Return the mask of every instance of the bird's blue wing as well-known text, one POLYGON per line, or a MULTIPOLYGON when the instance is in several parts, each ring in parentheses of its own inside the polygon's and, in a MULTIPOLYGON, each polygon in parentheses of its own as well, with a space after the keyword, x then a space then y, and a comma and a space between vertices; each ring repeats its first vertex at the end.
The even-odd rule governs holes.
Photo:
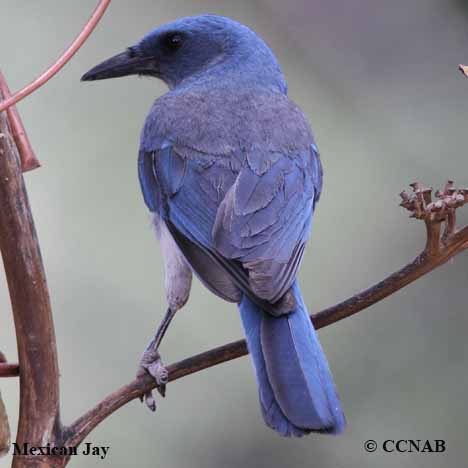
POLYGON ((219 208, 213 231, 214 242, 217 250, 225 257, 238 259, 249 272, 250 284, 256 295, 272 303, 278 301, 292 285, 302 258, 306 242, 309 236, 311 222, 314 206, 320 195, 322 180, 322 171, 318 153, 312 145, 308 150, 298 153, 287 155, 280 153, 264 153, 248 155, 246 162, 219 208))
POLYGON ((139 174, 145 201, 151 211, 157 211, 167 224, 176 241, 194 270, 210 289, 223 297, 238 300, 238 295, 234 294, 236 288, 246 294, 259 305, 268 310, 268 305, 280 299, 294 281, 309 233, 312 212, 321 190, 322 173, 319 156, 313 144, 305 152, 287 155, 277 152, 259 151, 248 154, 212 155, 167 142, 158 150, 150 152, 140 151, 139 174), (223 284, 213 284, 216 280, 223 284))

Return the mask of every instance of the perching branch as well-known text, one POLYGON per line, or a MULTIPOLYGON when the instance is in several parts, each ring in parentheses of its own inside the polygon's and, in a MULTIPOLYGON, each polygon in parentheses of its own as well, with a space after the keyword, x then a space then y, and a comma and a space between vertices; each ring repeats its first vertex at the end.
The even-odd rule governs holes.
MULTIPOLYGON (((419 183, 412 184, 413 192, 411 196, 403 191, 401 195, 403 201, 401 205, 410 211, 413 217, 425 220, 427 236, 426 249, 410 263, 384 280, 344 301, 311 316, 312 321, 316 329, 325 327, 352 315, 368 307, 385 298, 446 262, 459 253, 468 248, 468 226, 457 232, 455 226, 456 209, 468 202, 468 189, 455 190, 450 180, 443 192, 436 192, 437 201, 432 203, 432 189, 423 189, 419 183), (446 226, 441 236, 442 225, 446 226)), ((125 404, 155 387, 154 380, 149 377, 143 377, 135 380, 111 394, 66 429, 68 436, 66 440, 69 445, 78 445, 102 421, 125 404)), ((183 377, 248 354, 245 340, 239 340, 183 360, 168 366, 169 382, 183 377)))

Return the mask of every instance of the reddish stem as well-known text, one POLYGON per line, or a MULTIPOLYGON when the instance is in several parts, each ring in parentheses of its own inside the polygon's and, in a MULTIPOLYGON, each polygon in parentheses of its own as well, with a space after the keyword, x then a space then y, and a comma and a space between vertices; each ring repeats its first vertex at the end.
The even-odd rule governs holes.
POLYGON ((90 18, 82 30, 69 47, 59 58, 57 61, 42 74, 29 84, 9 98, 0 103, 0 112, 4 111, 21 100, 25 97, 32 93, 51 79, 54 75, 58 73, 80 48, 90 35, 98 23, 110 3, 111 0, 100 0, 100 1, 90 18))
MULTIPOLYGON (((22 172, 26 172, 40 167, 40 163, 36 157, 26 132, 19 114, 15 106, 11 106, 6 111, 8 120, 12 135, 20 155, 22 172)), ((0 70, 0 93, 7 99, 12 96, 5 78, 0 70)))

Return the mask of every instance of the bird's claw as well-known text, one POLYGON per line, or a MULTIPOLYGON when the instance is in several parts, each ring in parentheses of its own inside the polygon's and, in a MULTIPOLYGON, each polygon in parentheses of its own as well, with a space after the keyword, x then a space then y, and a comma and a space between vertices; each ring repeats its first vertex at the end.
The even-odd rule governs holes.
POLYGON ((426 249, 430 253, 434 253, 439 250, 442 245, 447 243, 456 231, 456 209, 468 203, 468 188, 456 189, 452 181, 448 181, 445 186, 443 191, 436 191, 435 196, 436 200, 432 200, 433 189, 424 187, 418 181, 410 185, 414 193, 409 194, 408 192, 404 191, 399 194, 402 200, 400 205, 411 212, 411 217, 425 221, 427 227, 428 237, 428 243, 426 249), (440 229, 441 223, 445 223, 445 228, 442 237, 440 229))
MULTIPOLYGON (((137 374, 137 378, 148 374, 156 381, 156 388, 163 398, 165 397, 166 389, 166 385, 168 382, 168 372, 163 364, 159 353, 157 350, 147 349, 143 354, 137 374)), ((154 412, 156 409, 156 402, 152 390, 151 390, 140 396, 140 401, 145 403, 150 410, 154 412)))

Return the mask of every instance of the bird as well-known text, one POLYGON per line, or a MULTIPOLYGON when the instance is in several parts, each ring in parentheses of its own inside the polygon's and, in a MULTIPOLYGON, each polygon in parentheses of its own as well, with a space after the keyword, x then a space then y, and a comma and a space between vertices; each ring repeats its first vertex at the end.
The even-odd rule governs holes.
MULTIPOLYGON (((339 434, 345 430, 346 422, 332 374, 305 305, 297 277, 311 229, 314 211, 322 191, 323 171, 319 152, 307 119, 301 109, 289 98, 286 80, 276 57, 266 42, 250 28, 232 19, 210 13, 178 19, 152 30, 134 45, 94 67, 82 76, 82 81, 92 81, 134 75, 154 77, 163 81, 169 89, 153 103, 141 132, 138 159, 138 174, 144 200, 151 215, 163 256, 167 311, 154 337, 143 354, 137 375, 150 374, 164 397, 167 373, 158 350, 171 319, 188 301, 193 274, 215 295, 238 306, 257 382, 261 413, 267 426, 286 437, 300 437, 311 432, 339 434)), ((154 410, 155 401, 151 392, 145 395, 147 405, 154 410)))

